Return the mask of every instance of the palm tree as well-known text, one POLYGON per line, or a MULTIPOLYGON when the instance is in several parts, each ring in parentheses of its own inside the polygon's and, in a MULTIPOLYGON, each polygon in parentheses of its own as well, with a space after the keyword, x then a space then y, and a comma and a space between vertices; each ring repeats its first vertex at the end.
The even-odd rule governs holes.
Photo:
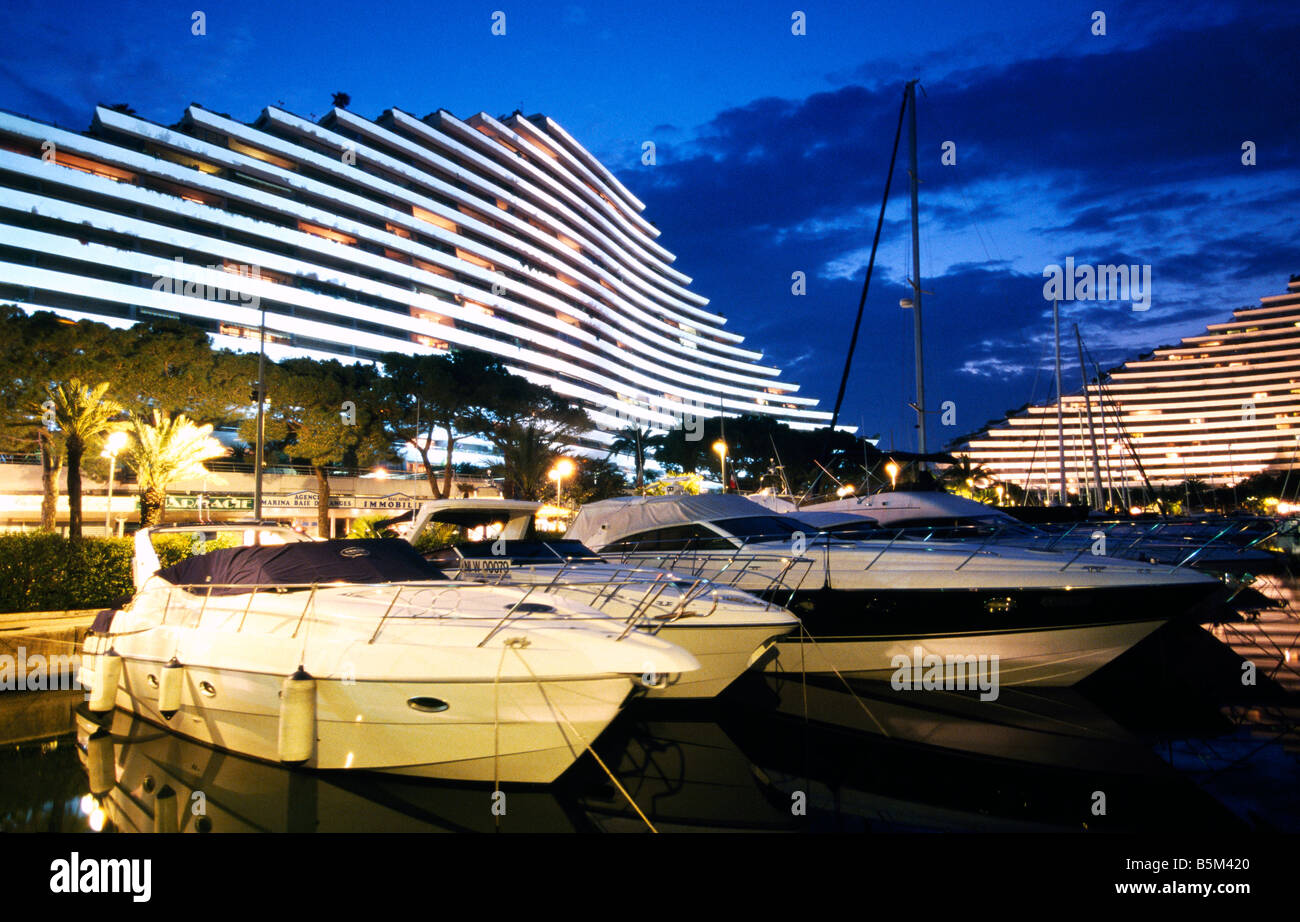
POLYGON ((987 487, 993 480, 993 474, 982 465, 973 462, 969 455, 958 455, 954 463, 941 473, 940 479, 943 483, 954 486, 966 485, 972 490, 976 489, 976 483, 982 481, 983 487, 987 487))
POLYGON ((88 445, 115 427, 113 419, 123 411, 121 405, 105 396, 110 386, 109 382, 103 382, 92 387, 73 377, 65 384, 56 385, 51 394, 54 406, 55 422, 63 435, 68 469, 67 482, 69 506, 69 539, 76 541, 82 537, 82 494, 81 471, 82 460, 88 445))
POLYGON ((643 429, 634 424, 617 431, 609 446, 612 454, 631 455, 634 461, 635 469, 634 489, 639 492, 644 488, 644 472, 649 450, 662 447, 667 439, 663 434, 654 435, 650 429, 643 429))
POLYGON ((225 447, 212 437, 213 425, 196 425, 183 414, 171 418, 154 410, 152 425, 137 418, 133 420, 133 442, 125 451, 125 462, 136 474, 140 492, 141 527, 157 525, 162 519, 168 486, 179 480, 203 476, 208 473, 202 462, 227 454, 225 447))

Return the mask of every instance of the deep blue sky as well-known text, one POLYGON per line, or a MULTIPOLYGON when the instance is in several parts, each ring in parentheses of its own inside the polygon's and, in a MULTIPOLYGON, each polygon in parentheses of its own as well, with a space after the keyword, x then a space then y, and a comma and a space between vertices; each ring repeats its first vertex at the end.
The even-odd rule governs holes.
MULTIPOLYGON (((1189 334, 1266 294, 1279 293, 1300 264, 1300 7, 1293 2, 1054 2, 855 4, 746 2, 458 3, 189 3, 32 4, 0 10, 0 107, 83 130, 96 102, 127 102, 146 118, 171 124, 190 101, 251 121, 267 103, 319 116, 336 90, 351 94, 353 111, 372 117, 393 105, 421 116, 441 106, 458 115, 544 112, 562 123, 644 200, 678 266, 751 343, 829 408, 834 399, 884 181, 902 83, 920 77, 920 162, 928 404, 957 403, 956 428, 931 423, 932 446, 1050 391, 1050 304, 1042 300, 1043 268, 1073 255, 1077 263, 1138 263, 1152 266, 1152 304, 1145 313, 1119 302, 1077 302, 1062 306, 1105 366, 1189 334), (792 297, 789 278, 796 269, 808 273, 808 295, 792 297), (207 14, 207 36, 190 35, 191 12, 207 14), (957 166, 940 165, 941 143, 956 143, 957 166), (806 12, 807 35, 790 34, 794 9, 806 12), (1242 166, 1241 144, 1257 144, 1257 166, 1242 166), (489 32, 495 9, 506 13, 506 36, 489 32), (658 146, 655 166, 639 163, 646 139, 658 146), (1106 13, 1106 36, 1091 34, 1096 9, 1106 13)), ((902 448, 913 445, 911 313, 898 308, 909 263, 905 172, 899 168, 843 419, 902 448)), ((1078 371, 1070 350, 1066 388, 1077 387, 1078 371)))

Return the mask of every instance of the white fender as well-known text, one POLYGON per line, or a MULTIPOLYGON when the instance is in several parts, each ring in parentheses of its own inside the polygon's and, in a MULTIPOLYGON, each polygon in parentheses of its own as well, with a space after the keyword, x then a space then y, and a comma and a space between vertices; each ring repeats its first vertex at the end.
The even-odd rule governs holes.
POLYGON ((286 762, 304 762, 313 755, 316 730, 316 681, 300 667, 295 673, 285 678, 282 684, 279 725, 278 750, 280 760, 286 762))
POLYGON ((116 784, 115 750, 113 741, 109 732, 101 730, 88 737, 86 745, 86 766, 90 793, 101 798, 108 794, 116 784))
POLYGON ((165 783, 159 790, 154 800, 153 832, 158 833, 174 833, 179 831, 179 817, 178 813, 179 803, 175 790, 165 783))
POLYGON ((122 657, 111 647, 108 652, 99 654, 95 657, 93 686, 88 703, 89 708, 92 712, 101 713, 112 711, 115 706, 116 695, 123 671, 122 657))
POLYGON ((170 720, 180 708, 184 677, 184 667, 174 658, 161 669, 159 680, 159 693, 158 708, 161 714, 165 719, 170 720))

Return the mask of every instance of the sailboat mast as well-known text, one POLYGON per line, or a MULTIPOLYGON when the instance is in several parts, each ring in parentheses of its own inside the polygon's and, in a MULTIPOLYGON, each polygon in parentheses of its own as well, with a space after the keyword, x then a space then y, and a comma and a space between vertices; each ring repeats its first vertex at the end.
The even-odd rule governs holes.
POLYGON ((1092 410, 1089 392, 1081 336, 1078 325, 1074 324, 1074 329, 1078 351, 1081 375, 1087 412, 1088 428, 1092 451, 1091 456, 1095 503, 1100 504, 1102 500, 1102 484, 1092 410))
POLYGON ((916 80, 908 82, 906 90, 910 110, 909 127, 910 189, 913 279, 914 341, 916 376, 916 404, 918 439, 918 451, 922 454, 927 454, 922 334, 922 292, 920 262, 918 193, 918 165, 916 111, 916 80))
POLYGON ((1060 503, 1063 507, 1068 504, 1063 414, 1063 402, 1059 323, 1059 303, 1054 298, 1053 305, 1054 337, 1055 347, 1055 368, 1057 400, 1058 446, 1059 452, 1060 494, 1060 503))

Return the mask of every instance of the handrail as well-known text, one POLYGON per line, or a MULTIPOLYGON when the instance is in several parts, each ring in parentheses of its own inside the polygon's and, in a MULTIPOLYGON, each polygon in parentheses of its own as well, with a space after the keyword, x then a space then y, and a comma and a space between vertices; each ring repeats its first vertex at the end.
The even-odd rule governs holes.
MULTIPOLYGON (((632 558, 642 556, 654 559, 657 567, 667 570, 684 570, 707 584, 714 584, 752 595, 775 595, 786 588, 786 577, 800 564, 805 565, 804 578, 816 562, 807 556, 788 554, 741 554, 741 548, 733 548, 730 553, 717 555, 695 554, 687 562, 686 551, 703 550, 686 547, 660 553, 656 550, 637 551, 638 545, 613 552, 603 551, 604 556, 611 557, 617 554, 620 561, 625 562, 632 558), (740 582, 747 577, 767 579, 766 585, 759 587, 741 587, 740 582), (773 575, 763 575, 762 564, 774 561, 779 569, 773 575), (732 572, 737 563, 745 564, 738 571, 732 572)), ((799 583, 790 587, 792 596, 802 582, 801 578, 799 583)), ((768 605, 776 604, 783 607, 769 598, 765 600, 768 605)))
POLYGON ((968 563, 972 560, 982 551, 986 548, 988 544, 996 535, 1002 533, 1000 528, 991 535, 987 536, 983 542, 964 560, 955 568, 954 572, 961 570, 968 563))
MULTIPOLYGON (((514 603, 503 618, 488 633, 476 646, 481 648, 512 619, 515 613, 528 597, 532 594, 534 587, 530 586, 528 590, 514 603)), ((524 617, 527 617, 528 612, 524 612, 524 617)))
POLYGON ((383 627, 389 615, 400 597, 404 587, 398 586, 393 597, 382 616, 374 632, 368 642, 368 645, 373 645, 376 639, 383 627))
POLYGON ((1228 526, 1221 530, 1189 554, 1173 568, 1176 570, 1179 569, 1203 551, 1210 545, 1229 530, 1232 526, 1228 526))
MULTIPOLYGON (((867 565, 864 569, 864 572, 871 569, 874 564, 889 550, 902 534, 903 530, 901 529, 890 540, 867 565)), ((829 546, 826 551, 829 557, 829 546)))
POLYGON ((313 607, 317 590, 317 584, 313 583, 311 587, 311 591, 303 607, 303 611, 290 638, 296 638, 299 630, 309 610, 314 610, 313 607))

